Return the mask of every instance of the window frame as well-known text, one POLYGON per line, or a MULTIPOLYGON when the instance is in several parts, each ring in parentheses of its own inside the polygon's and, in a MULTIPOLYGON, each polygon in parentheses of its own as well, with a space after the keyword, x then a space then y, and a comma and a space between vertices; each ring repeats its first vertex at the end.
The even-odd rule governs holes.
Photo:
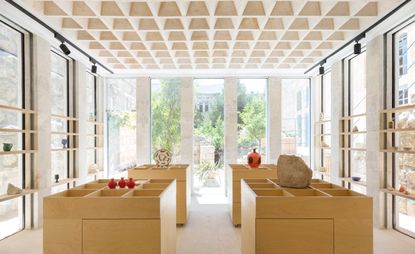
MULTIPOLYGON (((282 84, 283 80, 296 80, 298 79, 303 80, 307 80, 308 82, 308 101, 309 101, 308 105, 309 115, 308 124, 309 128, 308 133, 308 147, 309 159, 306 163, 310 165, 315 165, 315 160, 314 155, 315 157, 315 150, 313 153, 314 147, 312 138, 313 136, 313 115, 312 117, 313 111, 312 113, 313 104, 312 100, 313 88, 312 79, 308 77, 292 77, 288 76, 286 77, 282 77, 281 80, 281 99, 283 96, 282 91, 283 93, 282 84)), ((280 116, 281 126, 280 135, 282 135, 283 128, 283 122, 284 118, 282 113, 283 107, 281 107, 281 118, 280 116)), ((281 150, 282 148, 282 136, 281 137, 281 150)), ((296 147, 297 146, 297 142, 295 142, 296 147)), ((296 117, 298 113, 299 112, 296 112, 296 117)), ((282 104, 282 99, 281 102, 282 104)))
MULTIPOLYGON (((399 52, 400 48, 399 44, 400 38, 396 37, 398 33, 410 26, 415 26, 415 18, 411 18, 396 27, 386 35, 390 36, 388 41, 390 45, 387 46, 393 50, 388 63, 390 63, 392 67, 392 72, 391 79, 389 80, 391 88, 391 97, 387 92, 384 97, 386 104, 393 108, 401 106, 399 97, 400 93, 399 88, 399 76, 409 75, 408 69, 403 73, 401 73, 401 67, 404 65, 400 63, 400 57, 399 52)), ((386 161, 384 171, 386 178, 384 182, 396 189, 399 184, 398 171, 399 154, 394 153, 390 155, 385 155, 386 161), (388 173, 388 169, 391 169, 391 173, 388 173)), ((410 199, 392 194, 391 203, 391 209, 387 209, 387 212, 391 212, 391 227, 398 232, 415 239, 415 233, 405 229, 399 226, 399 223, 397 207, 398 199, 410 200, 410 199)), ((395 145, 397 141, 395 135, 392 139, 393 144, 395 145)), ((409 98, 406 98, 408 101, 407 105, 412 105, 409 100, 409 98)), ((388 203, 384 204, 388 208, 388 203)), ((409 87, 405 88, 408 92, 409 87)), ((406 63, 406 67, 408 68, 408 63, 406 63)), ((405 33, 406 37, 407 39, 407 33, 405 33)), ((415 48, 415 45, 411 46, 415 48)))
MULTIPOLYGON (((68 133, 66 136, 69 141, 70 150, 65 151, 67 155, 67 163, 66 178, 69 179, 73 178, 75 176, 77 155, 77 146, 79 142, 77 133, 79 126, 79 122, 77 118, 76 103, 76 98, 77 90, 74 82, 75 78, 75 73, 74 69, 75 65, 74 60, 70 57, 64 54, 59 50, 52 46, 50 49, 50 55, 54 54, 60 57, 66 61, 66 77, 67 75, 66 84, 66 100, 67 98, 66 107, 66 115, 58 115, 66 118, 67 125, 66 132, 68 133), (71 135, 67 135, 71 133, 71 135)), ((60 191, 62 185, 55 184, 57 185, 52 186, 52 190, 55 189, 60 191)), ((66 185, 66 189, 69 189, 73 183, 69 182, 63 185, 66 185)), ((51 179, 53 179, 54 175, 51 175, 51 179)), ((52 86, 52 83, 49 84, 52 86)), ((52 154, 54 151, 51 151, 52 154)))
MULTIPOLYGON (((367 57, 366 46, 363 46, 360 54, 351 54, 346 57, 342 60, 343 70, 343 83, 342 96, 343 100, 342 107, 342 117, 349 117, 355 115, 359 115, 363 113, 352 114, 351 91, 352 93, 352 77, 351 66, 353 59, 357 58, 363 54, 366 54, 366 61, 367 57)), ((352 162, 351 164, 353 150, 346 149, 341 152, 341 168, 340 172, 342 178, 350 178, 352 175, 352 162)), ((352 147, 352 134, 344 135, 341 134, 350 130, 352 133, 352 125, 351 120, 347 122, 347 126, 344 124, 345 120, 344 120, 340 127, 340 136, 344 136, 341 139, 344 145, 343 146, 352 147)), ((367 187, 362 184, 349 181, 342 181, 343 186, 349 189, 355 187, 364 189, 364 195, 367 191, 367 187)), ((367 109, 365 105, 365 113, 362 114, 367 114, 367 109)), ((366 123, 367 121, 367 115, 364 116, 366 123)), ((365 149, 365 156, 367 159, 367 152, 365 149)), ((367 89, 365 95, 367 100, 367 89)), ((366 177, 367 175, 367 165, 366 167, 366 177)), ((365 79, 366 86, 367 88, 367 83, 365 79)), ((366 146, 367 149, 367 143, 366 146)))
MULTIPOLYGON (((20 33, 20 49, 21 56, 19 70, 19 74, 21 90, 21 105, 17 108, 28 109, 33 109, 34 102, 33 99, 33 92, 34 90, 31 75, 31 34, 26 30, 0 14, 0 23, 5 26, 19 33, 20 33)), ((21 173, 21 187, 24 189, 33 189, 33 176, 35 169, 36 154, 29 154, 24 153, 16 156, 21 156, 21 167, 19 170, 21 173)), ((21 214, 19 219, 20 223, 20 227, 17 231, 6 237, 8 237, 24 230, 32 227, 34 219, 32 215, 34 212, 34 205, 31 197, 27 197, 24 195, 13 199, 21 199, 18 205, 22 207, 21 214)), ((21 132, 17 135, 21 135, 22 143, 22 150, 37 150, 34 134, 21 132)), ((30 114, 22 114, 22 119, 21 130, 35 130, 36 115, 30 114)))

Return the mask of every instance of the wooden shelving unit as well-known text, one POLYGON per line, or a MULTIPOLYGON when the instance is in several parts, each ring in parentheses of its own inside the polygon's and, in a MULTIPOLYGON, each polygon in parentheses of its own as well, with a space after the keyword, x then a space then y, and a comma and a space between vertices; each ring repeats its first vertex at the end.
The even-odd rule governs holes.
POLYGON ((75 166, 75 158, 78 151, 79 137, 78 128, 79 130, 79 119, 73 116, 66 116, 62 115, 52 114, 51 117, 54 120, 58 120, 66 122, 66 128, 62 130, 61 129, 52 131, 51 134, 51 138, 55 137, 63 136, 67 139, 68 143, 65 148, 63 146, 59 147, 54 146, 50 148, 51 152, 63 152, 67 153, 69 163, 68 167, 69 175, 60 176, 62 178, 67 177, 67 178, 60 180, 58 184, 53 181, 53 169, 52 172, 51 178, 53 182, 52 182, 51 186, 53 188, 58 186, 62 186, 66 184, 71 184, 78 180, 77 178, 74 178, 75 166))
POLYGON ((80 179, 77 178, 69 178, 60 180, 59 181, 58 183, 53 182, 51 185, 52 189, 54 187, 61 186, 61 185, 73 183, 77 181, 78 180, 80 179))
POLYGON ((324 151, 328 152, 332 150, 331 149, 330 144, 322 145, 325 144, 325 140, 326 138, 330 138, 332 136, 331 131, 330 129, 330 132, 325 132, 325 126, 329 125, 330 126, 329 130, 331 127, 331 120, 329 119, 320 119, 320 121, 316 122, 315 123, 315 129, 314 127, 315 132, 314 136, 315 144, 315 148, 319 149, 319 153, 322 161, 322 166, 326 168, 327 172, 324 172, 316 171, 322 179, 327 180, 331 179, 330 178, 330 171, 331 171, 330 167, 324 160, 324 151))
MULTIPOLYGON (((23 141, 20 146, 13 142, 13 146, 11 151, 5 151, 1 150, 0 155, 20 155, 24 158, 24 162, 22 165, 23 169, 18 169, 27 172, 35 172, 34 168, 35 164, 34 162, 37 151, 37 140, 36 119, 37 115, 35 111, 30 109, 22 108, 6 105, 0 105, 0 111, 3 115, 3 112, 10 112, 22 115, 21 116, 22 124, 21 126, 14 126, 11 128, 0 128, 0 133, 2 133, 5 137, 10 136, 10 140, 14 140, 18 135, 23 141)), ((34 194, 39 191, 35 189, 31 189, 31 185, 26 185, 22 191, 22 193, 11 195, 6 194, 4 195, 0 195, 0 202, 2 202, 10 200, 24 196, 34 194)))
POLYGON ((28 154, 35 153, 38 151, 34 150, 13 150, 15 151, 11 150, 13 151, 0 151, 0 155, 6 155, 21 154, 28 154))
POLYGON ((396 190, 388 189, 381 189, 380 191, 385 193, 390 194, 394 196, 397 196, 405 198, 412 200, 415 200, 415 194, 408 194, 402 193, 396 190))
MULTIPOLYGON (((412 126, 400 126, 399 117, 399 113, 408 112, 412 112, 412 115, 415 111, 415 106, 414 104, 408 105, 391 108, 383 110, 380 113, 381 122, 383 123, 383 127, 380 131, 381 138, 380 139, 382 143, 380 148, 380 152, 384 152, 388 159, 391 159, 398 154, 411 154, 409 155, 415 154, 415 143, 414 147, 410 147, 404 146, 399 143, 400 135, 415 135, 415 128, 412 126)), ((393 197, 399 197, 408 199, 415 200, 415 194, 406 194, 398 191, 393 187, 399 188, 400 183, 397 179, 396 185, 389 188, 380 189, 382 190, 380 191, 389 194, 393 197)), ((388 167, 395 167, 395 172, 388 176, 393 177, 397 174, 399 170, 398 165, 390 163, 388 167)), ((389 181, 389 185, 390 184, 395 181, 389 181)), ((400 160, 397 157, 396 160, 400 160)))
POLYGON ((8 201, 9 200, 23 196, 33 194, 38 192, 38 190, 34 189, 24 189, 22 193, 18 194, 10 195, 6 194, 4 195, 0 195, 0 202, 8 201))
POLYGON ((348 186, 349 183, 366 187, 366 182, 362 181, 354 181, 350 178, 353 176, 352 170, 350 167, 350 160, 352 157, 354 152, 365 152, 367 151, 366 147, 353 147, 353 139, 367 134, 367 130, 355 130, 357 127, 357 123, 360 119, 364 119, 366 122, 366 113, 361 114, 356 114, 340 118, 340 126, 339 130, 340 142, 340 149, 342 152, 343 167, 341 171, 343 176, 344 177, 339 178, 342 180, 344 186, 348 186))
POLYGON ((104 130, 104 123, 102 122, 90 120, 86 122, 90 125, 87 129, 88 131, 87 136, 89 148, 88 146, 87 149, 89 151, 93 151, 94 153, 94 158, 93 162, 99 166, 101 171, 102 169, 103 160, 102 162, 103 155, 104 141, 104 134, 103 136, 104 130), (93 127, 92 132, 91 131, 91 126, 93 127))
POLYGON ((345 177, 341 177, 343 178, 339 178, 343 181, 349 183, 358 185, 363 186, 365 186, 366 188, 367 184, 366 181, 361 181, 363 180, 357 181, 352 180, 352 178, 345 177))

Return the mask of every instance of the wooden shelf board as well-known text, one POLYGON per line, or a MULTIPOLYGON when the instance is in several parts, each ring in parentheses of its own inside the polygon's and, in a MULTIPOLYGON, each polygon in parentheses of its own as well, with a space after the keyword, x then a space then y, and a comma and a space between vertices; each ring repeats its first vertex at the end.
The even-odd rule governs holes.
POLYGON ((341 148, 341 150, 352 151, 366 151, 366 148, 341 148))
POLYGON ((102 137, 105 135, 101 134, 87 134, 87 136, 92 137, 102 137))
POLYGON ((392 108, 386 109, 381 111, 381 113, 389 113, 402 112, 411 110, 415 110, 415 104, 411 104, 413 105, 408 105, 392 108))
POLYGON ((403 129, 388 129, 380 130, 380 132, 387 133, 403 132, 415 132, 415 128, 407 128, 403 129))
POLYGON ((330 146, 326 147, 320 146, 316 146, 316 148, 322 149, 326 149, 330 150, 332 148, 330 146))
POLYGON ((380 151, 383 151, 381 152, 396 153, 402 153, 415 154, 415 150, 406 150, 390 149, 384 149, 380 151))
POLYGON ((349 120, 354 118, 365 117, 366 115, 366 113, 361 114, 351 115, 349 116, 341 117, 340 120, 349 120))
POLYGON ((76 136, 80 135, 78 133, 64 132, 53 131, 52 130, 51 135, 61 135, 72 136, 76 136))
POLYGON ((78 150, 78 148, 52 148, 51 151, 71 151, 78 150))
POLYGON ((11 150, 13 151, 0 151, 0 155, 6 155, 11 154, 9 155, 16 154, 22 154, 35 153, 38 151, 34 150, 13 150, 15 151, 11 150))
POLYGON ((36 131, 34 130, 26 130, 20 129, 4 128, 0 128, 0 132, 16 133, 36 133, 36 131))
POLYGON ((77 118, 65 116, 55 114, 51 114, 52 119, 53 118, 56 118, 68 120, 73 121, 78 121, 79 119, 77 118))
POLYGON ((330 119, 327 119, 323 120, 315 122, 315 124, 323 124, 331 122, 331 120, 330 119))
POLYGON ((86 149, 91 150, 102 149, 103 147, 104 146, 99 146, 97 147, 89 147, 86 149))
POLYGON ((87 121, 88 123, 96 125, 104 125, 104 123, 103 122, 91 121, 87 121))
POLYGON ((17 107, 2 105, 0 105, 0 110, 4 111, 19 112, 24 113, 35 114, 36 112, 32 110, 28 109, 21 108, 17 107))
POLYGON ((55 187, 70 183, 72 183, 80 179, 78 178, 69 178, 60 180, 59 181, 58 183, 53 182, 51 185, 52 188, 55 187))
POLYGON ((398 196, 409 199, 414 200, 415 200, 415 194, 408 194, 402 193, 396 190, 386 189, 380 189, 381 192, 387 193, 393 195, 398 196))
POLYGON ((93 176, 97 176, 103 173, 105 171, 99 171, 95 173, 88 173, 89 178, 90 177, 93 176))
POLYGON ((359 131, 353 132, 353 131, 351 132, 341 132, 340 135, 356 135, 363 134, 367 134, 367 131, 359 131))
POLYGON ((366 181, 361 181, 363 180, 357 181, 355 181, 350 178, 344 177, 340 178, 342 181, 354 184, 363 186, 367 186, 367 185, 366 181))
POLYGON ((0 195, 0 202, 6 201, 9 200, 20 197, 25 195, 37 193, 39 191, 35 189, 24 189, 22 193, 13 195, 4 194, 6 195, 0 195))

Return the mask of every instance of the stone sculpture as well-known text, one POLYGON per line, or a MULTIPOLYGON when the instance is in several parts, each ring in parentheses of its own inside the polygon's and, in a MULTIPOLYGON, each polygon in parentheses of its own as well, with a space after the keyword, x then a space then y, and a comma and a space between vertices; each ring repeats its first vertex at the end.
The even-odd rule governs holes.
POLYGON ((12 184, 9 183, 8 185, 7 192, 8 195, 14 195, 22 193, 22 189, 21 189, 17 187, 12 184))
POLYGON ((164 149, 159 149, 154 153, 153 158, 156 163, 156 166, 160 168, 167 168, 169 165, 172 159, 172 155, 171 154, 168 150, 164 149))
POLYGON ((280 186, 294 188, 305 188, 310 185, 313 173, 311 169, 307 165, 302 158, 294 155, 281 155, 278 160, 277 167, 277 173, 278 183, 280 186))

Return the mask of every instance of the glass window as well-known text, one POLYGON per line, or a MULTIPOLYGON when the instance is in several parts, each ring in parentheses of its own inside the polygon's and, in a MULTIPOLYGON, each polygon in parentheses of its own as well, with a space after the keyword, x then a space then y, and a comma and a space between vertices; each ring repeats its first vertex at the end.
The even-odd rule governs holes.
MULTIPOLYGON (((349 152, 350 157, 349 172, 350 176, 356 176, 361 177, 361 181, 366 181, 366 133, 363 132, 366 131, 366 67, 366 52, 363 52, 362 54, 355 56, 349 60, 349 75, 350 79, 349 82, 349 113, 352 117, 348 122, 349 126, 348 126, 350 137, 350 147, 352 148, 349 152)), ((351 188, 354 190, 365 193, 365 188, 352 183, 351 188)))
MULTIPOLYGON (((395 34, 394 40, 397 48, 394 62, 398 63, 395 68, 396 78, 394 85, 395 93, 394 103, 396 107, 415 104, 415 22, 395 34)), ((401 188, 413 195, 415 194, 415 155, 411 153, 395 153, 394 177, 395 187, 398 191, 401 188)), ((415 237, 415 201, 408 199, 395 196, 394 202, 395 206, 394 213, 395 221, 394 225, 396 229, 414 237, 415 237)), ((414 122, 415 116, 415 110, 410 110, 394 114, 395 129, 415 128, 414 122)), ((395 138, 395 147, 398 147, 400 150, 407 149, 413 150, 415 142, 415 132, 406 131, 404 132, 397 132, 394 134, 395 138)))
POLYGON ((331 72, 326 72, 321 78, 321 113, 318 126, 319 128, 320 143, 315 144, 322 149, 320 149, 320 154, 321 158, 320 165, 323 168, 319 169, 324 173, 324 180, 330 180, 331 164, 331 121, 330 123, 331 115, 331 72))
POLYGON ((69 117, 69 98, 68 94, 69 90, 68 69, 68 61, 67 59, 52 51, 51 54, 51 70, 50 77, 51 81, 50 85, 51 97, 51 114, 52 112, 51 128, 53 133, 51 139, 51 145, 53 150, 51 154, 51 173, 52 171, 51 182, 54 178, 54 175, 59 175, 59 179, 65 179, 69 177, 69 151, 63 150, 74 144, 69 144, 70 137, 66 134, 70 132, 69 127, 69 121, 63 117, 69 117))
POLYGON ((180 163, 181 128, 180 122, 181 120, 181 83, 180 79, 151 79, 151 138, 152 150, 151 154, 153 155, 156 150, 163 148, 169 150, 172 155, 172 163, 180 163))
POLYGON ((266 153, 267 146, 266 141, 266 135, 267 113, 266 107, 267 103, 266 99, 267 91, 267 79, 239 79, 237 89, 238 133, 238 157, 237 159, 238 163, 247 163, 247 154, 252 151, 253 148, 257 148, 257 152, 261 154, 262 163, 267 162, 266 153))
POLYGON ((109 177, 116 177, 136 165, 136 79, 107 79, 107 114, 108 146, 108 173, 109 177))
POLYGON ((198 188, 203 187, 224 187, 224 99, 224 79, 194 79, 194 91, 195 96, 194 101, 194 165, 195 172, 194 177, 194 187, 198 188), (205 105, 205 107, 200 106, 205 105))
POLYGON ((282 107, 282 131, 281 135, 282 141, 282 154, 294 154, 302 157, 307 164, 310 165, 310 130, 311 132, 310 123, 310 79, 283 79, 282 82, 281 103, 282 107), (295 101, 298 103, 291 103, 295 101))
POLYGON ((398 53, 399 57, 398 61, 399 65, 399 75, 401 76, 407 74, 408 70, 407 71, 408 67, 408 42, 407 33, 401 33, 399 37, 398 48, 399 46, 398 53))
POLYGON ((95 148, 98 145, 99 137, 94 135, 98 134, 96 130, 102 126, 95 125, 97 112, 96 97, 96 76, 88 72, 86 74, 86 92, 87 102, 86 100, 88 119, 89 119, 87 127, 87 140, 88 144, 87 145, 88 149, 87 154, 87 165, 88 167, 93 164, 96 164, 97 160, 97 152, 95 148))
MULTIPOLYGON (((22 108, 23 104, 23 88, 22 73, 23 67, 22 44, 23 34, 17 31, 11 27, 0 21, 0 105, 22 108)), ((24 227, 23 198, 17 198, 0 203, 0 240, 23 229, 24 227)), ((23 187, 24 164, 22 159, 23 155, 13 154, 2 154, 0 157, 0 195, 5 194, 7 191, 8 182, 21 188, 23 187)), ((5 129, 23 129, 22 113, 4 111, 0 109, 0 128, 5 129)), ((0 144, 5 143, 13 143, 12 150, 23 150, 23 137, 21 133, 5 132, 0 132, 0 144)))

